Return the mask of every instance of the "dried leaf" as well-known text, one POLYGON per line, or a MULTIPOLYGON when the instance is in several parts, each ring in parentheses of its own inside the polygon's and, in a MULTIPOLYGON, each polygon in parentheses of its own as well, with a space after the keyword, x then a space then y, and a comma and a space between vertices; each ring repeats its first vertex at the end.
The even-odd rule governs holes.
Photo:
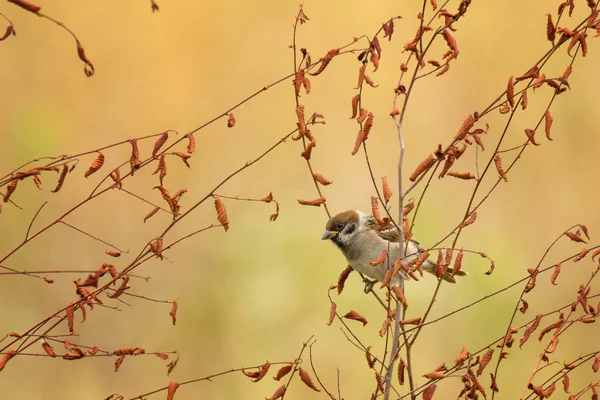
POLYGON ((43 348, 47 355, 54 358, 56 355, 52 346, 48 343, 44 341, 44 342, 41 343, 42 348, 43 348))
POLYGON ((115 372, 117 372, 123 361, 124 361, 125 357, 124 355, 120 355, 115 362, 114 369, 115 372))
POLYGON ((386 204, 388 203, 392 195, 393 194, 391 189, 388 184, 386 175, 381 178, 382 179, 382 183, 384 198, 386 204))
POLYGON ((488 350, 482 357, 480 361, 476 375, 481 377, 481 375, 491 360, 493 355, 494 350, 492 349, 488 349, 488 350))
POLYGON ((423 400, 432 400, 437 387, 434 383, 433 385, 427 387, 423 392, 423 400))
POLYGON ((302 205, 319 206, 327 201, 325 197, 319 197, 319 198, 311 200, 300 200, 299 198, 298 202, 302 205))
POLYGON ((274 380, 278 381, 284 377, 291 371, 294 366, 295 365, 291 363, 282 367, 278 370, 276 374, 273 378, 274 380))
POLYGON ((309 374, 304 370, 300 367, 299 368, 299 372, 300 378, 305 385, 317 392, 320 392, 321 390, 315 386, 309 374))
POLYGON ((552 16, 549 12, 547 15, 547 20, 546 29, 547 39, 553 43, 555 39, 555 35, 556 31, 555 26, 552 20, 552 16))
POLYGON ((193 133, 189 133, 185 136, 188 138, 188 142, 187 151, 190 155, 191 154, 195 151, 195 139, 193 135, 193 133))
POLYGON ((369 368, 373 368, 375 364, 376 360, 373 355, 372 355, 370 350, 372 346, 368 346, 365 352, 366 358, 369 368))
POLYGON ((364 317, 357 312, 353 310, 344 315, 344 319, 345 318, 362 322, 363 326, 365 326, 368 322, 365 317, 364 317))
POLYGON ((429 154, 429 156, 419 164, 413 173, 409 176, 410 181, 414 182, 421 174, 427 170, 435 163, 435 159, 433 154, 429 154))
POLYGON ((459 368, 463 366, 465 360, 466 362, 467 358, 468 360, 469 354, 466 347, 463 347, 461 351, 455 360, 455 367, 459 368))
POLYGON ((226 210, 224 204, 219 196, 215 196, 215 206, 217 213, 217 217, 220 224, 224 227, 224 228, 226 232, 229 228, 229 222, 227 216, 226 210))
POLYGON ((405 362, 401 357, 398 364, 398 376, 397 374, 398 380, 400 385, 404 385, 405 379, 405 375, 404 377, 406 366, 405 362))
POLYGON ((167 400, 173 400, 174 398, 175 393, 180 385, 179 384, 179 383, 172 381, 170 381, 167 388, 167 400))
POLYGON ((455 136, 453 140, 455 141, 459 141, 465 138, 472 126, 475 121, 474 116, 471 114, 466 118, 458 132, 455 136))
POLYGON ((229 113, 231 114, 228 114, 227 127, 231 128, 235 126, 236 120, 233 113, 229 113))
POLYGON ((337 284, 337 288, 338 296, 342 292, 344 288, 345 282, 349 275, 353 270, 353 269, 349 264, 340 274, 338 278, 337 284))
POLYGON ((68 326, 69 331, 70 333, 74 333, 74 309, 73 304, 72 304, 67 307, 66 311, 66 315, 68 326))
POLYGON ((404 309, 407 309, 408 308, 408 304, 403 291, 399 286, 392 286, 392 289, 398 300, 402 305, 404 309))
POLYGON ((528 139, 533 145, 537 146, 540 144, 535 141, 535 130, 529 129, 525 129, 525 132, 528 139))
POLYGON ((156 159, 156 155, 160 149, 166 142, 168 140, 169 134, 168 136, 168 131, 164 131, 161 135, 157 140, 154 145, 152 153, 152 157, 156 159))
POLYGON ((271 397, 266 400, 276 400, 280 398, 285 394, 286 390, 286 386, 285 384, 276 389, 276 390, 271 397))
POLYGON ((135 139, 130 139, 129 141, 132 146, 132 153, 130 159, 131 172, 132 176, 136 170, 140 168, 141 164, 141 162, 139 158, 139 151, 137 143, 137 139, 133 138, 135 139))
POLYGON ((551 127, 553 122, 553 119, 548 109, 544 114, 545 128, 545 133, 548 140, 553 140, 550 136, 551 127))
POLYGON ((499 174, 504 180, 506 182, 508 181, 507 176, 502 166, 502 160, 499 154, 497 154, 494 156, 494 160, 496 168, 499 174))
POLYGON ((157 206, 149 212, 144 218, 143 222, 145 223, 147 219, 151 218, 154 215, 161 209, 159 208, 161 207, 157 206))
POLYGON ((507 94, 507 99, 512 109, 515 105, 514 94, 514 78, 512 75, 509 79, 507 87, 506 96, 507 94))
POLYGON ((322 60, 320 65, 317 71, 313 73, 309 74, 315 76, 323 72, 332 59, 338 54, 339 54, 340 49, 338 48, 334 48, 336 49, 329 50, 328 52, 322 60))
POLYGON ((463 228, 474 223, 476 221, 477 217, 477 212, 475 211, 473 211, 466 220, 462 222, 459 226, 461 227, 459 228, 463 228))
POLYGON ((381 251, 381 252, 377 257, 376 259, 370 262, 370 265, 373 267, 384 263, 387 259, 388 253, 387 249, 385 249, 381 251))
POLYGON ((335 302, 331 302, 330 309, 329 319, 327 323, 328 326, 331 326, 335 318, 336 314, 337 305, 335 302))
POLYGON ((572 240, 572 241, 577 242, 587 243, 584 239, 577 235, 571 232, 567 232, 564 234, 572 240))
POLYGON ((525 314, 528 308, 528 303, 525 299, 521 298, 520 300, 522 303, 522 305, 520 309, 518 310, 523 314, 525 314))
POLYGON ((99 154, 95 160, 93 162, 85 173, 83 177, 87 177, 96 172, 103 166, 104 162, 104 156, 100 151, 99 154))
POLYGON ((313 173, 313 178, 322 185, 325 186, 329 185, 334 182, 327 180, 323 175, 317 173, 313 173))
POLYGON ((359 102, 360 102, 360 94, 358 94, 353 97, 351 102, 352 110, 352 115, 350 118, 350 119, 354 119, 357 115, 359 102))
POLYGON ((446 174, 449 176, 465 180, 477 179, 476 178, 472 173, 468 172, 457 172, 451 171, 446 174))
POLYGON ((178 304, 176 299, 175 301, 172 302, 172 307, 169 313, 172 319, 172 324, 175 325, 176 325, 176 316, 178 308, 178 304))

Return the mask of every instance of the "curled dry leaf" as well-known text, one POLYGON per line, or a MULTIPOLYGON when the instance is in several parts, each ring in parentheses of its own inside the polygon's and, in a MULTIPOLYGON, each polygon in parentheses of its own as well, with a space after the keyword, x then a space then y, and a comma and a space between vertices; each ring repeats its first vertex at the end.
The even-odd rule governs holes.
POLYGON ((266 400, 276 400, 280 398, 285 394, 286 390, 286 386, 285 384, 276 389, 276 390, 271 397, 266 400))
POLYGON ((302 205, 319 206, 327 201, 325 197, 319 197, 319 198, 311 200, 300 200, 299 198, 298 202, 302 205))
POLYGON ((385 176, 384 176, 380 179, 382 179, 382 183, 384 198, 386 204, 388 203, 393 194, 391 189, 387 181, 387 177, 385 176))
POLYGON ((123 362, 126 356, 122 355, 120 356, 119 356, 115 362, 114 369, 114 370, 116 373, 123 362))
POLYGON ((466 347, 463 347, 461 351, 455 360, 455 367, 460 368, 468 358, 469 356, 469 354, 466 347))
POLYGON ((253 382, 257 382, 261 380, 265 377, 269 370, 271 365, 267 360, 264 364, 259 367, 259 372, 257 376, 253 379, 253 382))
POLYGON ((345 318, 357 321, 362 322, 363 326, 365 326, 368 322, 365 317, 364 317, 354 310, 352 310, 343 316, 345 318))
POLYGON ((376 259, 370 262, 370 265, 373 267, 382 264, 386 261, 388 254, 388 253, 387 249, 384 249, 377 257, 376 259))
POLYGON ((374 366, 376 361, 370 350, 372 346, 368 346, 365 352, 366 358, 369 368, 371 368, 371 370, 374 366))
POLYGON ((44 341, 44 342, 41 343, 42 348, 43 348, 47 355, 54 358, 56 355, 52 346, 48 343, 44 341))
POLYGON ((301 381, 307 386, 317 392, 320 392, 321 390, 315 386, 309 374, 304 370, 300 367, 299 368, 299 373, 301 381))
POLYGON ((556 31, 555 26, 552 20, 552 16, 549 12, 547 15, 546 31, 547 39, 552 42, 554 42, 555 38, 556 31))
POLYGON ((166 176, 167 172, 167 170, 165 158, 165 154, 161 154, 159 158, 159 161, 156 170, 153 172, 153 176, 154 175, 160 172, 159 179, 161 185, 162 185, 164 176, 166 176))
POLYGON ((10 349, 12 350, 7 351, 0 360, 0 372, 1 372, 9 360, 17 354, 17 351, 14 349, 10 349))
POLYGON ((565 393, 569 393, 570 378, 569 377, 567 373, 564 373, 563 376, 562 380, 563 388, 565 393))
POLYGON ((166 131, 161 134, 161 135, 157 140, 154 145, 152 153, 152 157, 156 159, 156 155, 160 149, 166 142, 167 141, 169 136, 167 131, 166 131))
POLYGON ((400 321, 400 325, 419 325, 421 322, 422 318, 420 317, 416 317, 412 318, 403 320, 400 321))
POLYGON ((137 143, 137 139, 133 138, 135 139, 130 139, 129 142, 132 146, 132 151, 130 159, 131 174, 133 175, 136 170, 140 168, 141 164, 141 162, 139 158, 139 151, 137 143))
POLYGON ((500 114, 507 114, 511 109, 509 104, 505 102, 500 106, 498 110, 499 110, 500 114))
POLYGON ((147 220, 157 213, 160 209, 160 208, 161 207, 157 206, 149 212, 144 218, 143 222, 145 223, 146 221, 147 220))
POLYGON ((507 99, 512 109, 515 105, 514 94, 514 78, 512 75, 509 79, 507 87, 506 96, 507 94, 507 99))
POLYGON ((336 55, 339 54, 340 49, 339 48, 335 48, 328 51, 328 52, 322 60, 322 61, 317 71, 313 73, 309 74, 315 76, 323 72, 327 66, 336 55))
POLYGON ((335 318, 336 313, 337 305, 335 302, 331 302, 329 317, 329 319, 327 323, 328 326, 331 326, 335 318))
POLYGON ((190 155, 191 154, 195 151, 195 139, 193 133, 189 133, 185 136, 188 138, 188 142, 187 151, 190 155))
POLYGON ((224 228, 226 232, 229 228, 229 224, 226 211, 224 204, 219 196, 215 196, 215 208, 217 212, 217 216, 218 220, 224 228))
POLYGON ((115 257, 115 258, 120 257, 121 253, 120 251, 112 251, 106 250, 105 253, 106 254, 110 256, 115 257))
POLYGON ((103 166, 104 162, 104 156, 100 151, 97 157, 92 163, 86 172, 85 171, 84 177, 88 178, 87 177, 96 172, 103 166))
POLYGON ((581 260, 588 254, 590 250, 586 248, 585 248, 580 251, 580 253, 572 260, 575 262, 577 262, 581 260))
POLYGON ((472 126, 475 121, 474 116, 471 114, 466 118, 457 134, 455 136, 453 140, 455 141, 459 141, 465 138, 472 126))
POLYGON ((435 163, 435 159, 433 154, 429 154, 429 156, 419 164, 413 173, 409 176, 410 181, 414 182, 421 174, 427 170, 435 163))
MULTIPOLYGON (((84 48, 78 40, 76 40, 77 51, 79 59, 85 63, 84 70, 84 72, 87 77, 91 77, 94 73, 94 67, 93 65, 86 56, 84 48)), ((24 1, 22 0, 17 0, 20 1, 24 1)))
POLYGON ((551 127, 553 122, 553 119, 549 111, 550 110, 546 110, 545 114, 544 112, 545 132, 546 136, 548 140, 553 140, 550 136, 551 127))
POLYGON ((575 242, 579 242, 586 243, 586 241, 578 235, 574 233, 570 232, 565 232, 565 235, 575 242))
POLYGON ((521 103, 522 110, 524 110, 526 109, 528 105, 528 101, 527 90, 525 89, 522 94, 521 103))
POLYGON ((457 172, 451 171, 446 174, 449 176, 465 180, 477 179, 476 178, 472 173, 468 172, 457 172))
POLYGON ((450 154, 446 157, 444 165, 442 169, 442 170, 438 176, 438 178, 443 178, 449 170, 454 163, 456 159, 457 158, 450 154))
POLYGON ((466 220, 463 221, 460 225, 461 228, 463 228, 474 223, 476 221, 477 217, 477 212, 475 211, 473 211, 466 220))
POLYGON ((352 115, 350 118, 350 119, 354 119, 357 115, 358 111, 358 107, 360 100, 360 94, 358 94, 353 97, 351 102, 352 110, 352 115))
POLYGON ((493 355, 494 350, 492 349, 488 349, 488 350, 482 357, 480 361, 478 369, 476 374, 477 376, 481 376, 481 375, 491 360, 493 355))
POLYGON ((317 173, 313 173, 313 178, 322 185, 325 186, 329 185, 334 182, 327 180, 322 174, 317 173))
POLYGON ((167 388, 167 400, 173 400, 174 398, 175 393, 179 386, 179 383, 172 381, 170 381, 167 388))
POLYGON ((178 304, 176 299, 175 301, 172 302, 172 307, 169 313, 172 319, 172 324, 175 325, 176 325, 176 316, 178 308, 178 304))
POLYGON ((345 281, 346 281, 349 275, 353 270, 353 268, 349 265, 347 265, 347 266, 340 274, 338 278, 337 284, 337 288, 338 296, 343 290, 345 285, 345 281))
POLYGON ((461 248, 456 258, 452 269, 452 273, 451 276, 455 276, 461 269, 463 256, 464 256, 463 251, 461 248))
POLYGON ((305 73, 304 69, 299 69, 296 73, 293 82, 294 87, 296 96, 298 96, 304 80, 305 74, 305 73))
POLYGON ((403 291, 399 286, 393 286, 392 289, 398 300, 402 305, 404 309, 407 309, 408 308, 408 304, 403 291))
POLYGON ((437 387, 434 383, 433 385, 427 387, 423 392, 423 400, 432 400, 437 387))
POLYGON ((535 130, 534 130, 527 128, 526 130, 525 128, 525 133, 529 141, 532 144, 536 146, 539 146, 539 142, 538 144, 535 140, 535 130))
POLYGON ((74 333, 74 308, 73 304, 72 304, 67 307, 66 312, 66 316, 68 327, 70 333, 74 333))
POLYGON ((233 113, 229 113, 231 114, 228 114, 227 127, 231 128, 235 126, 236 121, 235 117, 233 113))
POLYGON ((503 179, 506 183, 508 181, 507 176, 502 166, 502 160, 499 154, 497 154, 494 156, 494 160, 496 168, 499 174, 503 179))
POLYGON ((295 364, 291 363, 289 364, 284 366, 279 369, 276 374, 273 378, 274 380, 278 381, 284 377, 293 369, 294 365, 295 364))
POLYGON ((433 371, 423 375, 425 378, 433 380, 436 380, 445 378, 446 376, 443 372, 439 371, 433 371))
POLYGON ((519 310, 522 314, 525 314, 528 308, 528 303, 525 299, 521 298, 520 300, 522 303, 522 305, 519 310))
POLYGON ((55 193, 59 191, 62 187, 64 183, 69 168, 67 164, 63 164, 62 169, 57 185, 54 190, 50 191, 54 193, 55 193))

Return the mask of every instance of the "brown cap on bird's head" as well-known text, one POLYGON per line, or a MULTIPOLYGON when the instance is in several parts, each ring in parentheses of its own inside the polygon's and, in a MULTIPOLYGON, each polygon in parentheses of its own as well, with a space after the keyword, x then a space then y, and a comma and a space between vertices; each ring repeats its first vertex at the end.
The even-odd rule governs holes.
POLYGON ((323 240, 330 239, 336 236, 343 229, 346 224, 351 223, 358 225, 360 221, 360 217, 359 213, 355 210, 348 210, 331 217, 326 226, 326 230, 322 237, 323 240))

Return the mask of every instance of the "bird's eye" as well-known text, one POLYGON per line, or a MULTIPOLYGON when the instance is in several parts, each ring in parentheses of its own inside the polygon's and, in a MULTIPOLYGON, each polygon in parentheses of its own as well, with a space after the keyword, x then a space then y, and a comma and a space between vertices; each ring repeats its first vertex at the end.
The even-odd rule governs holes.
POLYGON ((337 225, 337 229, 339 230, 343 230, 344 226, 344 224, 342 223, 338 223, 337 225))

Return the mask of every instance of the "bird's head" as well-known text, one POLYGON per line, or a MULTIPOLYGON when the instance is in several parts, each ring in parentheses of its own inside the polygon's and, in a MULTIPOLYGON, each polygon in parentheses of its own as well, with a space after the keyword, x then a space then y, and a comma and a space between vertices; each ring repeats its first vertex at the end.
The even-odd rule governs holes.
POLYGON ((347 210, 334 216, 327 222, 326 229, 322 237, 322 240, 330 239, 335 244, 342 249, 346 248, 354 235, 356 234, 359 228, 366 226, 367 222, 367 215, 357 210, 347 210))

